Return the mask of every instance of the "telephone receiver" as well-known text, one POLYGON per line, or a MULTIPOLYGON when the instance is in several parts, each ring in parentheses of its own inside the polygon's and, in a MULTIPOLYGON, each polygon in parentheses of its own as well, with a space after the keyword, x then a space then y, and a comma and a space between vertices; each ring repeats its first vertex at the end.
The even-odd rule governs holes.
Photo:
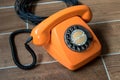
POLYGON ((81 67, 95 58, 100 54, 101 49, 101 45, 99 41, 94 33, 91 29, 87 24, 91 19, 92 18, 92 14, 88 6, 84 5, 78 5, 76 6, 68 7, 68 8, 61 10, 52 15, 43 21, 34 28, 33 29, 31 33, 31 37, 33 38, 33 44, 40 46, 43 46, 47 51, 50 55, 67 68, 71 70, 75 70, 81 67))

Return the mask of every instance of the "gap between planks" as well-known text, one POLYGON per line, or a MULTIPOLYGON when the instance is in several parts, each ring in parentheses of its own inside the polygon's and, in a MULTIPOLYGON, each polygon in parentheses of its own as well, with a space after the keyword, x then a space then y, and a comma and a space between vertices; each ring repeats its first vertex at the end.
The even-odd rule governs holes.
MULTIPOLYGON (((107 67, 105 62, 103 56, 110 56, 115 55, 119 55, 120 53, 109 53, 111 54, 107 54, 101 55, 101 59, 105 69, 108 79, 109 80, 111 80, 107 67)), ((120 20, 113 20, 109 21, 98 22, 92 23, 88 23, 89 25, 96 24, 100 24, 114 22, 119 22, 120 20)), ((46 4, 50 4, 62 2, 63 1, 49 1, 51 2, 46 2, 38 3, 38 5, 46 4)), ((6 67, 1 67, 0 70, 13 68, 17 68, 17 66, 10 66, 6 67)), ((55 61, 42 62, 37 64, 49 64, 57 62, 57 61, 54 60, 55 61)), ((0 9, 5 9, 14 8, 14 6, 7 6, 3 7, 0 7, 0 9)), ((11 34, 13 32, 10 32, 6 33, 0 33, 0 35, 4 35, 11 34)), ((29 29, 28 23, 26 23, 26 29, 29 29)))
MULTIPOLYGON (((108 21, 105 21, 92 23, 89 23, 89 25, 96 24, 101 24, 115 22, 120 22, 120 20, 112 20, 108 21)), ((118 53, 116 52, 117 53, 112 53, 100 55, 101 57, 106 56, 119 55, 120 55, 119 51, 118 53)), ((10 66, 6 67, 1 67, 0 70, 3 69, 18 68, 16 67, 18 66, 10 66)), ((47 62, 42 62, 37 64, 48 64, 53 63, 58 61, 49 61, 47 62)), ((13 32, 9 32, 5 33, 0 33, 0 35, 7 35, 12 33, 13 32)), ((26 29, 29 29, 28 23, 26 23, 26 29)), ((103 63, 103 58, 102 61, 103 63)))
POLYGON ((105 71, 108 78, 108 80, 111 80, 110 75, 105 62, 103 56, 101 56, 101 58, 105 71))
MULTIPOLYGON (((55 60, 52 61, 50 61, 38 63, 35 65, 44 64, 50 64, 58 62, 55 60)), ((5 67, 0 67, 0 70, 8 69, 17 68, 17 66, 9 66, 5 67)), ((24 65, 28 65, 30 64, 26 64, 24 65)))
MULTIPOLYGON (((120 53, 111 53, 109 54, 102 55, 98 56, 101 57, 103 64, 106 70, 105 62, 103 58, 105 56, 120 55, 120 53)), ((59 62, 55 60, 52 61, 50 61, 37 63, 37 65, 40 64, 49 64, 59 62)), ((0 70, 7 69, 17 68, 17 66, 9 66, 5 67, 0 67, 0 70)), ((107 71, 106 73, 108 74, 107 71)), ((27 63, 26 65, 28 65, 27 63)))

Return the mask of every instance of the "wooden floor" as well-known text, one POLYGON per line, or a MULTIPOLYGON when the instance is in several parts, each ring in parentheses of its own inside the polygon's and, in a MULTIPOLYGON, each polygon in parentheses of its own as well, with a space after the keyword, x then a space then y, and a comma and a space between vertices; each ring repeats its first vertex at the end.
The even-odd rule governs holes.
MULTIPOLYGON (((120 80, 120 0, 80 0, 81 3, 84 4, 88 5, 91 9, 93 13, 93 17, 92 22, 88 23, 91 27, 100 40, 102 44, 103 47, 101 55, 91 62, 76 71, 71 71, 67 69, 60 64, 49 55, 48 54, 43 48, 32 45, 31 45, 34 49, 38 58, 38 66, 34 69, 26 71, 21 69, 17 68, 12 59, 11 54, 9 43, 9 40, 8 40, 10 33, 16 30, 26 28, 33 28, 33 26, 29 24, 22 21, 16 14, 14 10, 14 1, 16 0, 0 0, 0 80, 120 80)), ((36 15, 43 16, 48 16, 55 12, 59 11, 61 9, 65 8, 66 6, 63 2, 52 0, 40 0, 37 6, 36 7, 36 15)), ((31 62, 31 57, 25 49, 23 44, 29 35, 30 34, 21 34, 16 37, 16 41, 18 52, 19 57, 21 61, 23 64, 27 64, 31 62)))

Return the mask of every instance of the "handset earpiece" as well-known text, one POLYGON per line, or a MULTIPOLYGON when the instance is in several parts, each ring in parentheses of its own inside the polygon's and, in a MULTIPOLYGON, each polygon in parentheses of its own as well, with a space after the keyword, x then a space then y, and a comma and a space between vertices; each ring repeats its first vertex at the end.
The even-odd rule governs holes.
POLYGON ((88 6, 84 5, 80 5, 76 6, 73 6, 62 10, 52 15, 43 21, 34 28, 33 29, 31 33, 31 35, 33 38, 33 44, 37 45, 41 46, 39 45, 43 45, 46 44, 50 39, 50 32, 52 28, 53 28, 58 24, 67 19, 71 17, 78 16, 82 18, 85 22, 89 22, 91 20, 92 16, 92 14, 88 6))

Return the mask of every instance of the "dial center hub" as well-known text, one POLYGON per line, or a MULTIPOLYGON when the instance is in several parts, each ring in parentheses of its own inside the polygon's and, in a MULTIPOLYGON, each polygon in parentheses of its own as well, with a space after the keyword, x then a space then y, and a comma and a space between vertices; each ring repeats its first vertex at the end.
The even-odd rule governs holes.
POLYGON ((84 45, 86 43, 87 39, 87 37, 84 31, 79 29, 74 30, 71 34, 71 40, 73 44, 80 45, 84 45))

